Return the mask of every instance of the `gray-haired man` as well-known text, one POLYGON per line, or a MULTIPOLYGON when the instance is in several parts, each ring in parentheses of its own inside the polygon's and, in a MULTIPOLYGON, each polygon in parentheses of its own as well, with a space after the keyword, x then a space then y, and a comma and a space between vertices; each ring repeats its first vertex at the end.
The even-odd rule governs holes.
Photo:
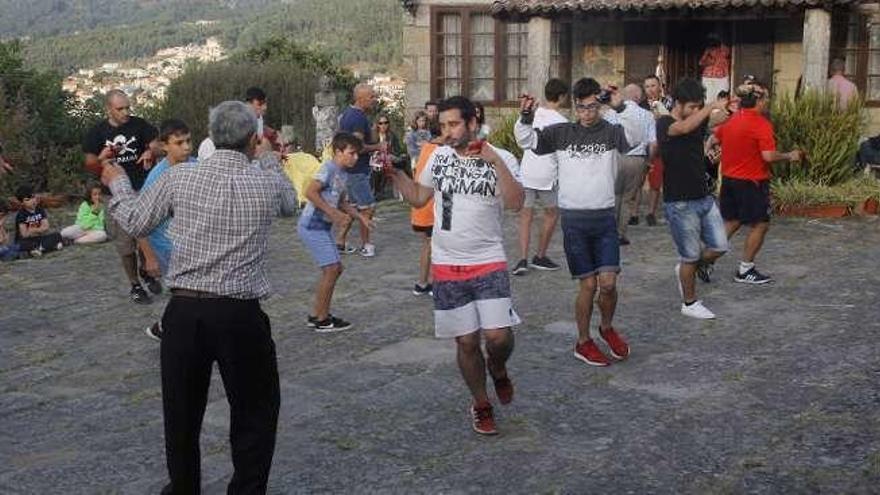
POLYGON ((280 398, 276 359, 269 319, 258 302, 269 294, 270 288, 264 262, 270 225, 277 211, 291 216, 296 204, 295 192, 266 144, 257 150, 257 118, 245 103, 228 101, 217 106, 210 112, 209 127, 217 151, 197 167, 175 167, 160 177, 156 183, 137 197, 121 167, 105 164, 101 179, 114 193, 107 210, 126 232, 137 237, 144 236, 173 211, 168 234, 174 246, 166 279, 173 295, 162 318, 161 366, 167 464, 171 481, 162 493, 200 493, 200 461, 199 436, 208 393, 213 362, 217 361, 230 405, 232 458, 235 470, 229 485, 229 493, 265 493, 273 455, 280 398), (251 158, 259 151, 261 160, 251 163, 251 158))

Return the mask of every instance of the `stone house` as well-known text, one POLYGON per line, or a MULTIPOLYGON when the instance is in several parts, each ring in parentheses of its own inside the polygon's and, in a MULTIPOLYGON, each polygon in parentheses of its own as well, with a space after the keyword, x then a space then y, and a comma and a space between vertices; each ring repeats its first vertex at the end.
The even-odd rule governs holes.
POLYGON ((747 73, 769 83, 776 94, 795 91, 800 87, 824 87, 831 57, 844 57, 848 75, 866 98, 874 132, 880 128, 880 10, 878 4, 852 0, 403 0, 406 13, 403 41, 407 83, 406 96, 409 111, 418 110, 425 101, 461 93, 484 103, 490 116, 513 109, 518 95, 525 90, 540 96, 545 81, 552 76, 570 81, 589 75, 603 83, 620 84, 639 81, 649 74, 661 74, 669 86, 684 76, 698 76, 698 62, 710 33, 720 36, 731 49, 731 78, 737 82, 747 73))

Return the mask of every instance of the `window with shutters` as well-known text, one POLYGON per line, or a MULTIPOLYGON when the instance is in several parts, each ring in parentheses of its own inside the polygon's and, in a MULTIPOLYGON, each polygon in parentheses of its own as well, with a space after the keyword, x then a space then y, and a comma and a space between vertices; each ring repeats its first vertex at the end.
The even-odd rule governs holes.
MULTIPOLYGON (((528 79, 528 23, 499 21, 491 16, 485 7, 436 7, 431 12, 432 37, 431 44, 432 69, 431 74, 431 97, 437 99, 458 95, 464 95, 476 101, 494 105, 512 105, 516 103, 519 95, 526 90, 528 79)), ((554 23, 551 42, 551 77, 560 77, 570 82, 571 23, 554 23)))

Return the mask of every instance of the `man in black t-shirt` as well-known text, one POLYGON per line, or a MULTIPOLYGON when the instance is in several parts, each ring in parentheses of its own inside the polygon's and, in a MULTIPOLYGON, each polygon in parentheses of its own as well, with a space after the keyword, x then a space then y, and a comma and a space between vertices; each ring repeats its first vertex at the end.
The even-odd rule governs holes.
MULTIPOLYGON (((100 122, 88 132, 82 144, 85 155, 85 168, 99 176, 105 160, 113 160, 124 169, 130 180, 133 189, 137 191, 141 188, 153 163, 157 148, 157 130, 145 120, 130 115, 130 103, 126 93, 115 88, 106 94, 106 107, 107 119, 100 122)), ((158 281, 158 262, 146 239, 134 239, 117 227, 116 222, 108 218, 108 230, 112 237, 131 285, 130 296, 133 302, 145 304, 151 302, 149 296, 141 285, 138 275, 138 248, 142 255, 141 274, 149 289, 156 294, 160 293, 162 288, 158 281)))
POLYGON ((727 99, 719 99, 710 105, 704 105, 705 90, 699 82, 693 79, 682 79, 673 91, 674 105, 670 115, 661 116, 657 121, 657 135, 660 152, 664 165, 663 176, 663 192, 665 213, 681 261, 674 268, 682 300, 681 314, 700 319, 714 319, 715 315, 696 298, 695 277, 699 272, 702 280, 709 282, 708 266, 728 250, 728 243, 723 221, 714 198, 709 192, 706 179, 704 144, 707 120, 712 110, 726 107, 727 99))

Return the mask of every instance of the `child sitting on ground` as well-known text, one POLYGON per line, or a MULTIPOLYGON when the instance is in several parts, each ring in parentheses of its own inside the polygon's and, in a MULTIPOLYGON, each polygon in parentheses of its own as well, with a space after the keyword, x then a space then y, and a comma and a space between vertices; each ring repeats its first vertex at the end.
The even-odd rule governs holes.
POLYGON ((6 218, 10 210, 8 202, 1 198, 0 199, 0 260, 9 261, 14 260, 18 254, 18 245, 10 242, 8 234, 6 230, 5 223, 6 218))
POLYGON ((63 245, 61 235, 56 232, 49 232, 50 227, 47 212, 39 205, 39 201, 35 196, 32 187, 25 185, 18 188, 15 195, 21 204, 21 208, 17 214, 15 223, 16 229, 15 241, 19 246, 19 250, 34 256, 40 256, 44 253, 62 249, 63 245))
POLYGON ((86 187, 84 201, 80 204, 75 224, 62 229, 61 234, 62 238, 78 244, 89 244, 105 242, 107 238, 104 221, 105 215, 102 199, 102 191, 100 186, 95 184, 86 187))
POLYGON ((346 176, 344 169, 349 169, 355 165, 363 145, 358 137, 350 133, 340 132, 335 135, 331 144, 333 158, 324 163, 306 187, 305 195, 309 202, 303 211, 298 224, 298 235, 322 272, 316 289, 313 314, 308 316, 307 323, 318 332, 331 332, 345 330, 351 328, 351 324, 343 319, 332 316, 329 311, 335 285, 342 272, 341 261, 332 231, 333 223, 345 229, 355 216, 366 225, 372 224, 345 200, 346 176))

